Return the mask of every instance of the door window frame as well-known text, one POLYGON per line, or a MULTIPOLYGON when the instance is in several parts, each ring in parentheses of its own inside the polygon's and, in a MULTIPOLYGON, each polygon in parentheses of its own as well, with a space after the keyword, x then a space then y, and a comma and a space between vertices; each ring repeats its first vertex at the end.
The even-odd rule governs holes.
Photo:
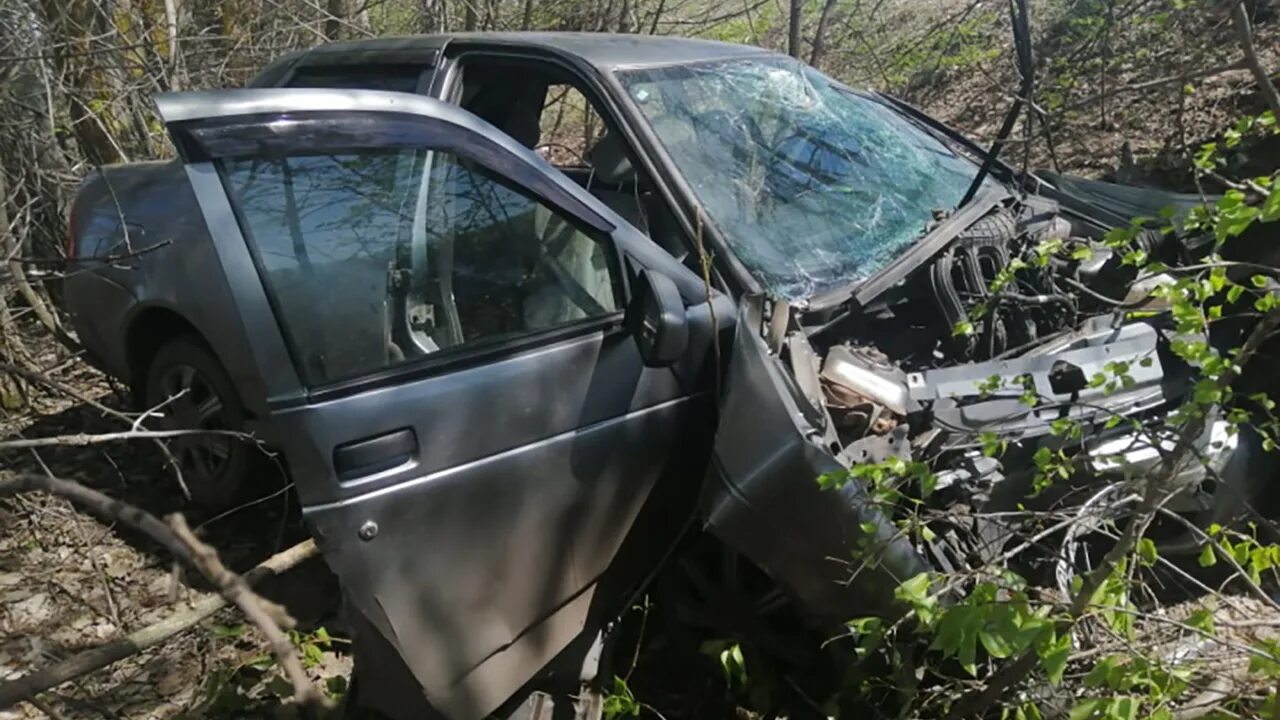
POLYGON ((366 65, 357 65, 346 62, 318 62, 314 60, 310 62, 305 61, 293 65, 275 86, 282 88, 307 89, 374 89, 357 87, 339 87, 333 84, 293 85, 300 75, 312 72, 327 72, 337 75, 346 72, 354 73, 367 71, 371 67, 387 70, 392 68, 412 70, 415 75, 413 93, 422 95, 431 87, 435 70, 435 63, 427 64, 417 61, 376 61, 366 65))
POLYGON ((671 216, 675 219, 683 235, 681 239, 690 252, 697 252, 696 234, 701 230, 712 251, 712 280, 716 291, 725 292, 737 283, 725 282, 734 275, 720 268, 721 257, 728 257, 731 264, 739 262, 732 254, 726 256, 724 247, 709 229, 694 220, 702 211, 692 192, 678 175, 657 158, 665 158, 665 149, 653 134, 614 75, 606 69, 590 72, 571 57, 519 47, 455 40, 443 48, 437 61, 430 88, 425 91, 435 98, 459 107, 467 63, 482 60, 535 63, 553 68, 572 80, 581 93, 600 110, 601 119, 610 132, 618 132, 627 145, 638 170, 646 175, 671 216))
MULTIPOLYGON (((489 181, 551 210, 573 228, 603 246, 607 258, 614 309, 603 314, 572 321, 541 329, 521 331, 513 336, 484 337, 433 351, 421 360, 452 353, 465 354, 470 350, 480 354, 488 347, 506 347, 508 343, 517 342, 530 337, 550 337, 553 332, 566 331, 565 336, 576 335, 575 329, 581 326, 596 325, 607 326, 620 322, 630 299, 630 286, 626 259, 609 232, 603 232, 584 223, 578 218, 489 167, 482 165, 482 176, 491 174, 489 181)), ((422 167, 421 183, 415 192, 427 203, 439 200, 436 188, 431 185, 432 171, 442 155, 461 156, 457 153, 437 148, 426 149, 422 167)), ((424 207, 415 206, 415 210, 431 212, 424 207)))
POLYGON ((479 133, 438 118, 410 113, 362 110, 313 110, 294 112, 269 112, 173 122, 168 127, 181 156, 188 163, 212 163, 233 213, 297 376, 310 402, 321 402, 392 385, 476 366, 590 334, 601 332, 606 339, 626 333, 622 318, 631 299, 629 262, 615 238, 616 226, 556 184, 539 168, 479 133), (219 160, 228 158, 281 157, 361 149, 389 150, 408 149, 447 152, 478 164, 524 195, 538 201, 596 239, 606 241, 612 255, 620 307, 609 314, 489 342, 466 343, 388 367, 384 367, 335 381, 309 382, 303 357, 294 345, 245 216, 219 160), (390 133, 387 124, 409 123, 390 133))
MULTIPOLYGON (((600 87, 569 64, 559 59, 521 52, 510 49, 475 49, 467 48, 437 65, 435 81, 427 91, 441 99, 465 110, 461 103, 468 64, 479 62, 516 65, 524 63, 532 63, 548 68, 552 84, 567 85, 579 92, 597 114, 604 128, 603 134, 618 132, 625 138, 627 134, 622 131, 620 117, 600 87)), ((628 142, 628 150, 632 149, 632 143, 628 142)))

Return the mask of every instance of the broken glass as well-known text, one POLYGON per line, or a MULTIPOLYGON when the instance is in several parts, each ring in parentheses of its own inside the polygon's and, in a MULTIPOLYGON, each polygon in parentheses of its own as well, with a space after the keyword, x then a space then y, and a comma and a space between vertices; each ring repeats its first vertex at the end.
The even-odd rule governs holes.
POLYGON ((770 294, 796 301, 861 281, 883 268, 919 238, 936 211, 954 210, 977 171, 977 165, 873 96, 848 89, 796 60, 770 57, 620 71, 620 79, 677 168, 732 251, 770 294))

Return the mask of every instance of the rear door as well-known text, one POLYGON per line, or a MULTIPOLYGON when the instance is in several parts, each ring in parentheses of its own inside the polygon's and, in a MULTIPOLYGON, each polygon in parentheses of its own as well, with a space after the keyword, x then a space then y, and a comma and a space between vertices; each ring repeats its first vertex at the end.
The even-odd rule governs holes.
MULTIPOLYGON (((726 297, 712 314, 702 281, 537 156, 463 110, 425 97, 368 91, 240 90, 161 96, 158 104, 187 168, 269 397, 270 420, 289 465, 306 517, 356 611, 401 658, 436 709, 453 718, 480 717, 497 707, 586 628, 599 608, 617 600, 596 591, 646 502, 665 482, 692 486, 706 468, 713 317, 731 318, 726 297), (631 267, 654 269, 674 279, 689 307, 691 341, 685 357, 668 368, 646 368, 623 321, 631 267)), ((678 515, 691 507, 656 508, 678 515)))

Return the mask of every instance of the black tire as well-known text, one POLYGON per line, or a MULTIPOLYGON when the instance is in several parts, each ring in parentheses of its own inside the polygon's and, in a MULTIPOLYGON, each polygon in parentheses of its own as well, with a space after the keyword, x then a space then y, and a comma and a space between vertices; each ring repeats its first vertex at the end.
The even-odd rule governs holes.
MULTIPOLYGON (((155 354, 147 368, 144 398, 145 409, 160 408, 161 417, 149 423, 153 428, 167 430, 221 430, 235 432, 244 432, 246 415, 242 401, 227 373, 207 345, 194 336, 183 336, 170 341, 155 354)), ((180 466, 184 483, 194 503, 203 508, 213 510, 225 508, 243 495, 253 459, 259 452, 252 442, 228 436, 211 434, 178 437, 167 441, 170 453, 180 466)))

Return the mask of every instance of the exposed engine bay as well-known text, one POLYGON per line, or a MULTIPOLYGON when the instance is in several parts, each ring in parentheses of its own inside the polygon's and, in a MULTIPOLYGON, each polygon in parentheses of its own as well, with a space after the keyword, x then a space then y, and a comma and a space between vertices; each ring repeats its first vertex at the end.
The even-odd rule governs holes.
MULTIPOLYGON (((797 312, 793 329, 783 342, 792 373, 807 398, 829 414, 835 438, 842 448, 905 424, 914 438, 928 421, 943 445, 963 443, 963 436, 989 430, 1021 437, 1043 434, 1051 417, 1023 402, 1009 403, 1032 391, 1042 400, 1035 405, 1086 403, 1101 397, 1124 394, 1125 414, 1163 404, 1167 354, 1160 351, 1159 303, 1150 292, 1169 276, 1147 277, 1136 283, 1136 270, 1101 241, 1103 229, 1059 211, 1055 205, 1032 197, 1029 201, 1001 203, 957 233, 930 260, 902 273, 902 279, 870 298, 855 298, 854 304, 827 312, 797 312), (1130 362, 1123 394, 1090 385, 1108 363, 1130 362), (1150 320, 1136 323, 1128 315, 1142 309, 1150 320)), ((1155 231, 1139 234, 1139 249, 1148 254, 1167 252, 1165 238, 1155 231)))
MULTIPOLYGON (((990 512, 1021 508, 1033 494, 1049 504, 1073 492, 1076 503, 1103 488, 1119 488, 1157 467, 1166 448, 1161 423, 1189 389, 1192 372, 1168 347, 1178 336, 1154 289, 1173 280, 1166 274, 1142 277, 1121 256, 1136 249, 1173 267, 1189 258, 1188 244, 1172 234, 1144 231, 1122 252, 1103 243, 1106 228, 1039 197, 989 199, 968 217, 940 219, 913 250, 926 249, 859 287, 850 300, 821 307, 794 308, 780 302, 765 306, 758 325, 765 347, 785 368, 807 443, 826 451, 841 469, 895 458, 926 463, 937 481, 926 502, 935 509, 990 512), (1051 492, 1033 491, 1040 448, 1061 449, 1082 459, 1069 482, 1051 492), (1064 438, 1060 418, 1075 420, 1085 431, 1064 438), (1000 454, 982 452, 994 440, 1002 444, 1000 454)), ((1223 421, 1211 419, 1197 445, 1203 462, 1184 462, 1175 479, 1184 489, 1168 506, 1179 513, 1214 513, 1224 485, 1247 481, 1244 469, 1253 450, 1245 433, 1229 434, 1223 421)), ((929 566, 953 571, 970 559, 991 558, 1012 535, 959 522, 934 528, 935 541, 911 541, 917 560, 908 560, 906 547, 889 548, 892 523, 883 508, 851 510, 860 526, 879 516, 890 571, 898 577, 929 566)), ((767 497, 754 478, 737 490, 748 500, 767 497)), ((845 508, 868 503, 865 489, 846 489, 845 508)), ((768 459, 779 466, 784 449, 768 459)), ((807 467, 821 466, 808 452, 807 467)))

